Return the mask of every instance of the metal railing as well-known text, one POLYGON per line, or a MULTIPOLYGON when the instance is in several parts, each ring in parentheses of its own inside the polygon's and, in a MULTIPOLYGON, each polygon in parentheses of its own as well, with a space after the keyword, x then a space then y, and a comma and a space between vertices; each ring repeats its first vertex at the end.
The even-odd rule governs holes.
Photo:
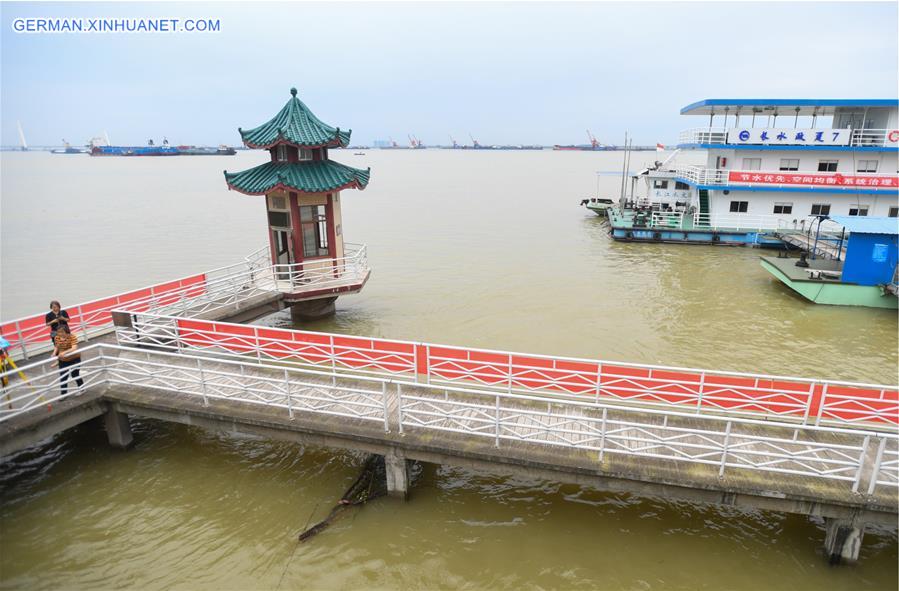
POLYGON ((274 287, 280 291, 285 291, 331 289, 359 285, 365 282, 370 272, 367 259, 367 249, 365 245, 345 244, 346 256, 339 258, 316 259, 302 263, 289 265, 281 264, 272 266, 272 275, 274 283, 274 287))
MULTIPOLYGON (((848 145, 862 147, 882 147, 897 146, 899 139, 890 139, 898 137, 897 130, 885 129, 854 129, 851 133, 848 145)), ((678 144, 727 144, 727 134, 734 131, 734 128, 716 127, 699 127, 680 131, 678 139, 678 144)), ((742 142, 737 143, 731 142, 732 145, 749 145, 742 142)))
MULTIPOLYGON (((453 432, 469 438, 491 439, 497 448, 506 442, 597 452, 600 464, 609 455, 712 466, 720 478, 733 470, 806 476, 849 483, 855 492, 864 485, 871 495, 878 486, 897 488, 897 453, 899 438, 895 434, 809 425, 799 426, 745 418, 701 416, 675 409, 643 409, 597 400, 561 399, 539 395, 423 383, 386 376, 349 376, 333 371, 312 370, 252 359, 221 359, 195 355, 100 344, 84 348, 81 366, 84 389, 58 395, 59 371, 46 360, 22 368, 30 374, 28 382, 18 381, 13 372, 2 376, 14 381, 3 392, 0 423, 25 413, 43 412, 57 401, 110 385, 134 386, 189 397, 208 405, 213 401, 236 402, 264 406, 289 418, 331 415, 382 426, 385 432, 453 432), (865 466, 867 456, 874 456, 873 464, 865 466)), ((457 441, 461 449, 468 445, 466 438, 457 441)), ((345 424, 344 430, 353 430, 353 421, 345 424)))
POLYGON ((259 363, 278 362, 348 374, 411 380, 416 383, 473 386, 500 390, 510 393, 538 393, 574 399, 616 400, 642 406, 670 407, 699 414, 765 417, 803 424, 864 425, 895 430, 899 422, 899 388, 891 386, 661 366, 529 354, 284 329, 141 313, 133 315, 132 327, 117 327, 116 337, 121 345, 148 346, 165 350, 255 359, 259 363))
MULTIPOLYGON (((211 312, 265 293, 286 292, 294 293, 334 288, 365 282, 369 272, 366 246, 347 244, 348 256, 338 259, 324 259, 315 262, 317 267, 298 265, 271 265, 267 247, 261 248, 245 258, 243 262, 225 266, 185 278, 139 289, 64 308, 70 315, 69 327, 84 341, 113 331, 112 311, 121 311, 135 313, 151 311, 164 315, 183 316, 195 316, 211 312)), ((42 313, 5 322, 0 325, 0 334, 10 342, 10 353, 16 358, 24 359, 53 349, 42 313)))

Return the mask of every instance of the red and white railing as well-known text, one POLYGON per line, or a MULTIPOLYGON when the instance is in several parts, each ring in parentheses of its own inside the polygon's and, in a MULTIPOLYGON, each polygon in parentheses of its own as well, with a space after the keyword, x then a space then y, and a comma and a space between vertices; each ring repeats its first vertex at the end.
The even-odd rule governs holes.
POLYGON ((24 413, 49 413, 58 402, 79 395, 98 396, 104 387, 137 387, 208 405, 238 403, 241 409, 251 405, 265 408, 271 416, 288 418, 321 416, 346 418, 345 431, 361 430, 367 437, 378 436, 370 427, 381 426, 385 434, 454 432, 452 447, 463 448, 487 439, 498 448, 508 443, 593 452, 601 464, 606 456, 673 461, 684 466, 713 468, 720 479, 738 471, 757 472, 775 487, 771 478, 777 474, 811 477, 872 495, 880 487, 899 487, 896 433, 840 427, 784 424, 755 417, 700 415, 674 407, 659 409, 636 408, 613 400, 599 401, 553 396, 551 390, 540 393, 506 392, 488 388, 416 382, 390 375, 364 376, 342 374, 330 368, 308 369, 276 361, 242 357, 228 358, 97 343, 84 349, 79 367, 85 383, 79 390, 69 377, 67 394, 59 392, 63 373, 47 359, 22 367, 30 379, 16 381, 15 371, 0 375, 10 380, 10 386, 0 390, 0 425, 24 413))
POLYGON ((361 375, 393 377, 423 384, 473 386, 511 393, 542 393, 574 399, 613 400, 642 405, 675 407, 699 414, 723 414, 735 416, 760 416, 802 424, 879 425, 893 430, 899 423, 899 388, 892 386, 662 366, 540 355, 236 324, 145 313, 135 313, 131 328, 121 327, 116 332, 121 345, 147 345, 175 351, 191 351, 254 358, 260 362, 277 361, 361 375))

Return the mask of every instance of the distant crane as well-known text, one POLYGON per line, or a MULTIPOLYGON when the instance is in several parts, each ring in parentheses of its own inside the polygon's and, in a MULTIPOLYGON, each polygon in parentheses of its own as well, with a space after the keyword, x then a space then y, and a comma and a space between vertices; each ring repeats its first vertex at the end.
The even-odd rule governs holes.
POLYGON ((389 137, 389 140, 391 144, 391 147, 396 148, 400 147, 399 146, 396 141, 394 141, 392 137, 389 137))
POLYGON ((481 147, 481 146, 475 138, 469 133, 469 136, 472 142, 474 148, 477 149, 481 147))
POLYGON ((17 121, 17 126, 21 144, 20 151, 27 151, 28 149, 27 144, 22 127, 20 121, 17 121))
POLYGON ((422 143, 420 139, 413 135, 408 136, 411 148, 416 149, 420 149, 426 147, 422 143))
POLYGON ((590 131, 589 129, 586 129, 589 141, 591 146, 594 150, 598 149, 601 145, 599 141, 596 138, 590 131))

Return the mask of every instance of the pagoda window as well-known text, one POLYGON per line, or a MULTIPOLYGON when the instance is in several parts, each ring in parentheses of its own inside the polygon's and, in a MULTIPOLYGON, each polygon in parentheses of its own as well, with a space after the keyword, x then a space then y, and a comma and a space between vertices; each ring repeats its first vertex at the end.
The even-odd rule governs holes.
POLYGON ((269 204, 268 211, 268 219, 270 227, 281 228, 291 228, 290 219, 289 208, 286 197, 281 195, 270 195, 268 198, 269 204))
POLYGON ((303 258, 310 258, 326 256, 330 254, 328 239, 326 209, 324 205, 300 206, 300 218, 303 242, 303 258))
POLYGON ((288 162, 288 157, 287 146, 282 144, 277 146, 276 147, 276 160, 279 162, 288 162))
POLYGON ((299 148, 299 161, 308 161, 312 160, 312 150, 307 148, 299 148))

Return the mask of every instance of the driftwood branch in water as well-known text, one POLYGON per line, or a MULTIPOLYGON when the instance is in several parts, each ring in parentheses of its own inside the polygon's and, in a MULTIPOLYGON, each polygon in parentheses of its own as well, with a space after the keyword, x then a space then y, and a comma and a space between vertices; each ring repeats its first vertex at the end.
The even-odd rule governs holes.
POLYGON ((370 455, 366 460, 358 477, 347 490, 325 519, 302 532, 299 536, 299 541, 303 542, 324 530, 342 513, 349 507, 360 505, 386 494, 386 470, 384 458, 378 455, 370 455))

